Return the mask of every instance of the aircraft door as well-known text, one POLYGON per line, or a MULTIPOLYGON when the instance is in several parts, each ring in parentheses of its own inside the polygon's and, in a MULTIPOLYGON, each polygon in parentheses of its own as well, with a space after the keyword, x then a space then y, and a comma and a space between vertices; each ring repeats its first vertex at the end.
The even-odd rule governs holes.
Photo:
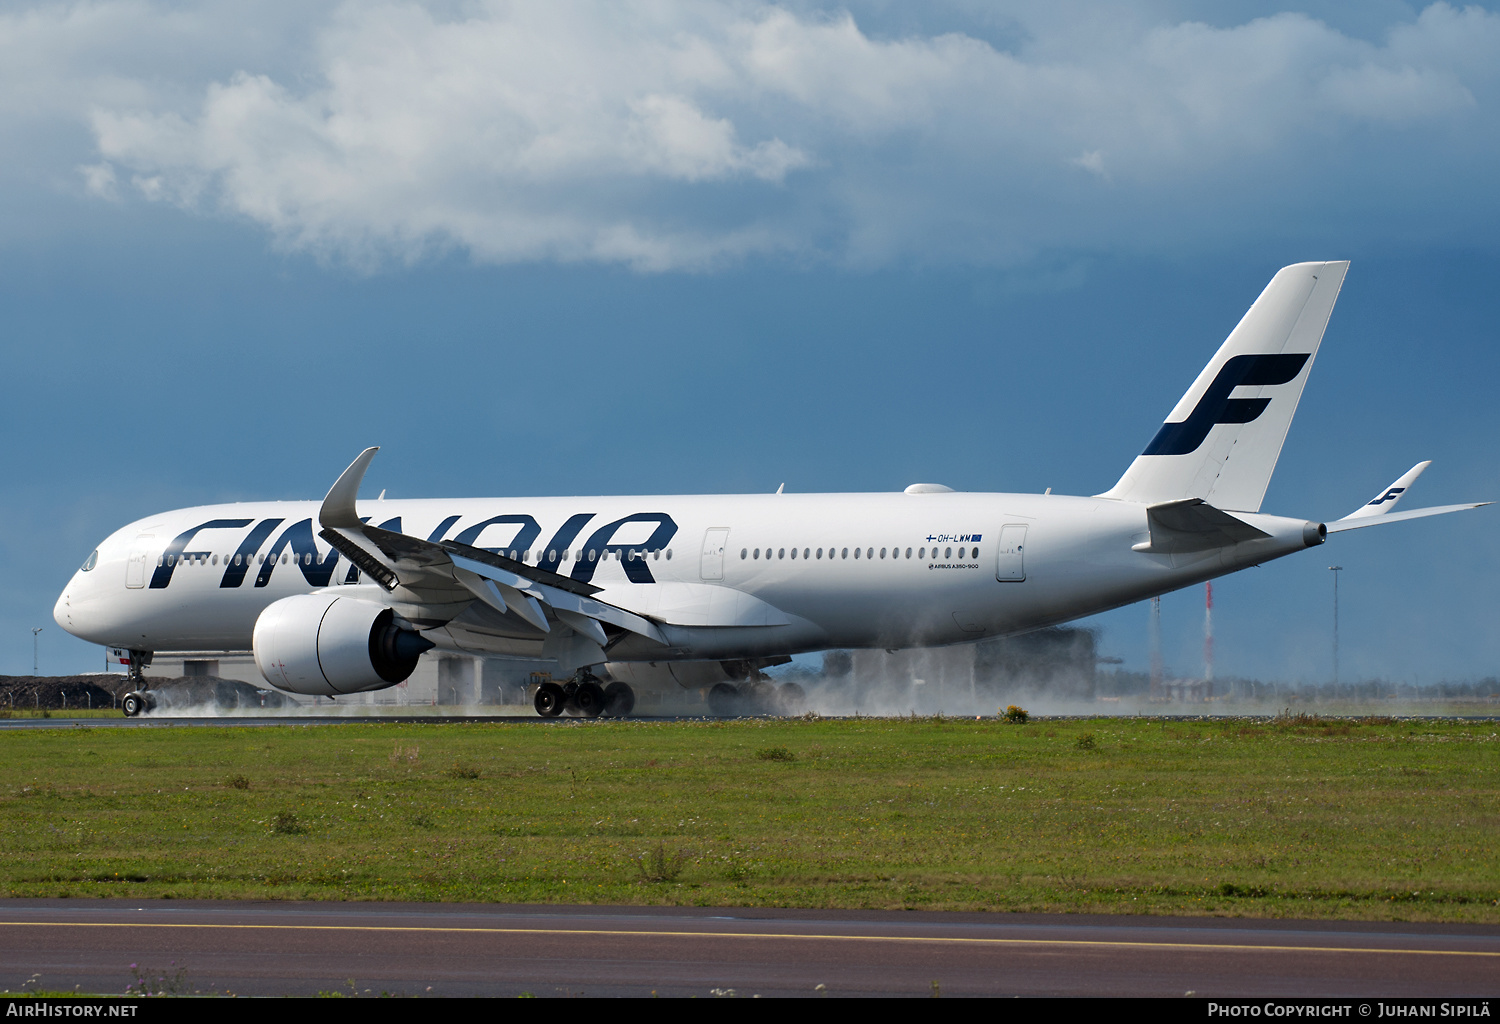
POLYGON ((703 544, 700 577, 706 581, 718 581, 723 579, 724 556, 727 544, 728 528, 710 528, 706 532, 703 544))
POLYGON ((1027 528, 1026 524, 1012 524, 1002 526, 998 546, 997 581, 1025 581, 1024 550, 1027 528))
POLYGON ((136 538, 127 562, 126 588, 137 589, 144 587, 148 557, 154 535, 144 534, 136 538))

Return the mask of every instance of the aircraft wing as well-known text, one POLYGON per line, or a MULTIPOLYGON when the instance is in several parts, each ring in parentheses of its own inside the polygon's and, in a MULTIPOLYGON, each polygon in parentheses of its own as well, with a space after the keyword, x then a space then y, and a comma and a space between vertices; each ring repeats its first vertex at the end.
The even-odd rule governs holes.
POLYGON ((657 625, 645 617, 594 597, 601 589, 491 552, 453 541, 434 542, 372 527, 362 522, 355 511, 355 494, 377 447, 363 452, 340 477, 326 497, 319 515, 320 536, 404 605, 416 609, 413 618, 436 625, 452 620, 476 601, 525 635, 549 634, 557 621, 604 647, 624 633, 638 634, 665 646, 667 642, 657 625))

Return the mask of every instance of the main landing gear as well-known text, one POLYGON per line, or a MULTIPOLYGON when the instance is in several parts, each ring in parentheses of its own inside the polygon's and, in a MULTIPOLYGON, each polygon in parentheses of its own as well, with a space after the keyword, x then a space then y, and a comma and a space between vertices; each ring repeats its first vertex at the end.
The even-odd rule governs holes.
POLYGON ((544 682, 538 687, 534 699, 534 706, 541 717, 556 717, 565 711, 583 717, 595 718, 604 715, 610 717, 626 717, 632 712, 635 701, 633 690, 623 682, 615 681, 605 685, 596 677, 588 673, 581 673, 568 683, 544 682))
POLYGON ((718 683, 710 689, 707 698, 711 714, 717 717, 731 717, 765 715, 793 716, 801 714, 805 705, 805 692, 799 684, 791 681, 778 686, 763 678, 745 680, 737 685, 729 683, 718 683))
POLYGON ((121 703, 124 714, 128 717, 136 717, 156 707, 156 702, 149 690, 149 684, 144 674, 144 668, 152 660, 152 652, 132 650, 129 654, 127 677, 133 689, 124 696, 121 703))

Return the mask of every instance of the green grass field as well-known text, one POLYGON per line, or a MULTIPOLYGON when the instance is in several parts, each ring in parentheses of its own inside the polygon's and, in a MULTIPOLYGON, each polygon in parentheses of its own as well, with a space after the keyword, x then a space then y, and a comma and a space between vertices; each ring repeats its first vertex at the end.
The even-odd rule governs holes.
POLYGON ((324 725, 254 728, 44 729, 9 732, 0 739, 0 892, 17 896, 523 901, 1214 914, 1500 922, 1500 723, 1304 719, 1187 721, 1128 719, 1034 721, 1024 725, 956 719, 324 725))

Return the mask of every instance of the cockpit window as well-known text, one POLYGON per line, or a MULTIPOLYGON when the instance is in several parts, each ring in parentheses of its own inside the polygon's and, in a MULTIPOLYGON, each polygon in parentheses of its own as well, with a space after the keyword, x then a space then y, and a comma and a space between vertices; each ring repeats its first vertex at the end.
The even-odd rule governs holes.
POLYGON ((97 564, 99 552, 96 548, 89 556, 81 568, 81 571, 87 572, 95 568, 97 564))

